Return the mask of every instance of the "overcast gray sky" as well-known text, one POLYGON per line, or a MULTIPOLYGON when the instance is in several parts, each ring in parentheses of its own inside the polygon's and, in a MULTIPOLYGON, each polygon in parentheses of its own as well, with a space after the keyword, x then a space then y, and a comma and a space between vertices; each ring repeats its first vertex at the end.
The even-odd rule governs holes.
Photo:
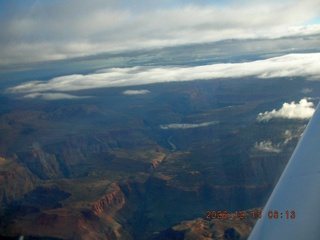
POLYGON ((44 1, 31 0, 17 1, 1 0, 0 5, 0 66, 50 60, 71 58, 81 56, 87 56, 102 53, 168 46, 173 46, 191 43, 211 42, 228 39, 269 38, 276 38, 286 36, 320 34, 320 0, 309 0, 299 1, 291 0, 277 1, 273 0, 263 1, 255 0, 231 1, 151 0, 111 0, 107 1, 97 0, 44 1))

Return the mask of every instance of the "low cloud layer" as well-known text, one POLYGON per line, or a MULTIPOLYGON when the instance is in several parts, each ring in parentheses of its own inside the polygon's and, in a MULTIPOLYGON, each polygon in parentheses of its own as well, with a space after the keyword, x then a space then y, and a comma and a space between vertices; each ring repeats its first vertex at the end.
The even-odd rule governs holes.
POLYGON ((282 106, 279 110, 273 109, 271 112, 267 111, 264 113, 259 113, 258 117, 257 118, 258 121, 268 121, 273 118, 277 118, 298 119, 306 119, 311 118, 315 110, 314 108, 314 104, 306 99, 301 99, 299 103, 292 102, 290 103, 284 103, 282 106))
POLYGON ((269 140, 262 141, 260 142, 256 142, 253 147, 254 150, 259 151, 267 152, 272 153, 278 153, 282 152, 282 149, 294 139, 299 139, 304 131, 306 127, 306 125, 304 125, 302 126, 293 130, 285 130, 281 137, 276 144, 269 140))
POLYGON ((70 91, 97 88, 106 87, 130 86, 163 82, 188 81, 206 79, 249 77, 265 78, 302 76, 312 80, 319 79, 320 73, 319 63, 320 61, 320 53, 310 53, 308 54, 291 54, 257 61, 238 63, 226 63, 187 67, 140 67, 103 69, 91 74, 84 75, 76 74, 58 77, 52 79, 48 81, 31 81, 8 89, 11 93, 28 92, 63 91, 70 91))
POLYGON ((187 129, 196 128, 205 127, 219 123, 218 121, 210 121, 212 122, 207 122, 195 124, 182 124, 176 123, 174 124, 160 125, 160 128, 165 130, 172 129, 187 129))
POLYGON ((292 131, 288 130, 286 130, 283 135, 284 141, 276 144, 273 143, 269 140, 258 142, 257 141, 254 145, 254 149, 258 151, 268 152, 273 153, 279 153, 282 151, 282 147, 283 147, 289 143, 294 137, 298 137, 293 135, 292 131))
POLYGON ((72 100, 73 99, 77 99, 90 98, 90 96, 77 96, 69 94, 59 93, 31 93, 26 95, 22 97, 31 99, 40 98, 46 100, 53 100, 68 99, 72 100))
POLYGON ((312 92, 314 90, 310 88, 303 88, 301 91, 302 93, 307 94, 312 92))
POLYGON ((144 89, 142 90, 127 90, 123 91, 123 94, 128 95, 136 95, 147 94, 151 92, 148 90, 144 90, 144 89))
POLYGON ((292 132, 290 130, 286 130, 284 134, 285 140, 283 144, 285 145, 289 143, 293 138, 294 137, 292 132))
POLYGON ((271 141, 261 141, 263 142, 255 143, 254 148, 259 151, 274 153, 279 153, 281 152, 281 148, 280 150, 279 146, 274 146, 271 141))

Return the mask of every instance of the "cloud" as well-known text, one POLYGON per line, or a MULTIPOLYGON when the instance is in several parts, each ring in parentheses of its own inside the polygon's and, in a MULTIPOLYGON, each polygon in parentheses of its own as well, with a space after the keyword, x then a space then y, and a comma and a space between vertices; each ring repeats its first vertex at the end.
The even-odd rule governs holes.
POLYGON ((306 124, 302 126, 293 130, 285 130, 285 131, 282 135, 281 139, 279 140, 281 141, 276 144, 272 143, 273 142, 269 140, 258 142, 255 143, 253 148, 256 150, 261 151, 268 152, 279 153, 281 152, 283 147, 285 147, 288 143, 294 139, 299 139, 304 131, 305 127, 306 129, 306 124))
POLYGON ((258 143, 256 142, 254 146, 254 149, 261 151, 275 153, 279 153, 281 152, 281 148, 280 150, 279 146, 273 146, 272 142, 268 140, 269 141, 263 141, 258 143))
POLYGON ((41 98, 45 100, 53 100, 68 99, 72 100, 73 99, 77 99, 90 98, 90 96, 77 96, 69 94, 59 93, 31 93, 26 95, 22 97, 25 98, 31 98, 29 99, 41 98))
POLYGON ((310 88, 305 88, 301 90, 302 93, 307 94, 312 92, 314 90, 310 88))
POLYGON ((320 75, 319 61, 320 63, 320 53, 311 53, 307 54, 290 54, 278 57, 249 62, 237 63, 226 63, 186 67, 140 67, 103 69, 91 74, 84 75, 76 74, 58 77, 52 79, 48 81, 31 81, 8 89, 8 91, 13 93, 26 92, 63 91, 70 91, 96 88, 109 87, 130 86, 157 83, 179 81, 188 81, 205 79, 249 77, 266 78, 303 76, 311 80, 317 79, 320 75))
POLYGON ((289 28, 289 34, 287 35, 310 35, 319 34, 320 30, 320 24, 311 24, 313 25, 301 26, 297 26, 289 28))
POLYGON ((283 144, 285 145, 289 143, 293 138, 293 135, 291 131, 290 130, 286 130, 284 134, 285 140, 283 144))
POLYGON ((61 59, 83 56, 87 56, 105 52, 123 51, 195 43, 213 42, 228 39, 276 38, 320 33, 320 25, 313 25, 307 26, 306 23, 319 16, 320 2, 316 0, 292 1, 240 1, 225 1, 223 5, 210 1, 152 1, 131 0, 107 1, 96 0, 88 1, 80 0, 60 1, 56 2, 31 0, 27 3, 7 1, 1 4, 0 25, 1 32, 0 41, 0 65, 32 62, 61 59))
POLYGON ((258 121, 268 121, 273 118, 278 118, 299 119, 306 119, 311 118, 315 110, 314 108, 314 104, 306 99, 301 99, 299 103, 296 104, 294 101, 290 103, 285 103, 283 104, 281 109, 278 110, 274 109, 270 112, 266 111, 265 113, 259 113, 258 117, 257 118, 258 121))
POLYGON ((126 90, 122 92, 124 93, 122 94, 129 95, 136 95, 147 94, 151 92, 148 90, 126 90))
POLYGON ((219 123, 218 121, 212 121, 210 122, 206 122, 195 124, 184 124, 176 123, 174 124, 160 125, 160 128, 165 130, 172 129, 185 129, 196 128, 205 127, 219 123))

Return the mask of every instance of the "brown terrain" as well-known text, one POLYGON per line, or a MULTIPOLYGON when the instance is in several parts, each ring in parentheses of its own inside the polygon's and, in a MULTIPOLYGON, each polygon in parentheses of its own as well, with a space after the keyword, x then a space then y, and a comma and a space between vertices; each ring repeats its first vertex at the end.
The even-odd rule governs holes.
POLYGON ((301 133, 305 123, 301 121, 272 121, 268 123, 258 123, 255 119, 262 101, 255 95, 254 100, 247 100, 236 104, 232 101, 213 104, 198 90, 190 91, 188 87, 177 97, 195 108, 192 112, 180 108, 180 103, 176 106, 165 103, 156 105, 152 104, 160 99, 175 100, 164 95, 148 96, 138 96, 124 108, 112 107, 112 99, 102 103, 35 103, 24 105, 23 100, 4 105, 1 115, 0 184, 1 213, 0 222, 0 236, 16 238, 20 236, 31 237, 35 239, 246 239, 257 219, 206 219, 206 211, 221 210, 232 212, 260 207, 264 204, 290 156, 301 133), (288 143, 282 145, 281 152, 263 152, 254 148, 254 144, 267 138, 279 142, 284 142, 286 138, 284 132, 289 129, 293 136, 288 143), (220 123, 205 128, 177 129, 162 130, 159 125, 175 122, 198 123, 216 120, 220 123), (200 102, 208 102, 204 109, 199 109, 200 102), (146 107, 146 101, 151 103, 146 107))

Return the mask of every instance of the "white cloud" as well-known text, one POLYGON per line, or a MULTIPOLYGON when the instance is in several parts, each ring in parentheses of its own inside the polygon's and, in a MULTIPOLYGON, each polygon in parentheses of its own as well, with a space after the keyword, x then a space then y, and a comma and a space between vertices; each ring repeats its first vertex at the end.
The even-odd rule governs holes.
POLYGON ((37 98, 41 98, 47 100, 52 100, 69 99, 75 99, 90 98, 90 96, 77 96, 69 94, 59 93, 31 93, 26 95, 22 97, 25 98, 30 98, 32 99, 37 98))
POLYGON ((289 1, 241 1, 241 4, 236 1, 226 2, 222 8, 214 3, 199 1, 147 1, 134 0, 130 1, 105 1, 95 0, 89 1, 71 0, 52 3, 48 1, 31 1, 19 7, 14 3, 3 4, 0 6, 3 10, 0 23, 1 34, 0 39, 0 65, 12 64, 86 56, 100 53, 166 46, 174 46, 184 44, 210 42, 228 39, 268 38, 314 34, 320 34, 320 25, 305 26, 305 23, 313 19, 319 15, 320 4, 319 0, 289 1))
POLYGON ((255 143, 253 148, 256 150, 261 151, 268 152, 279 153, 281 152, 283 147, 285 147, 288 143, 294 139, 299 139, 304 131, 305 127, 306 129, 306 124, 302 126, 293 130, 285 130, 285 131, 282 135, 280 142, 276 143, 278 144, 271 143, 273 142, 269 140, 258 142, 255 143))
POLYGON ((278 110, 274 109, 270 112, 266 111, 265 113, 259 113, 258 117, 257 118, 258 121, 268 121, 273 118, 278 118, 299 119, 306 119, 311 118, 315 110, 314 108, 314 104, 306 99, 301 99, 299 103, 296 104, 295 102, 287 103, 282 104, 282 108, 278 110))
POLYGON ((311 24, 313 25, 301 26, 297 26, 289 28, 289 34, 288 34, 289 36, 291 32, 292 35, 310 35, 319 34, 320 32, 320 24, 311 24))
POLYGON ((150 91, 148 90, 141 89, 143 90, 127 90, 123 91, 123 94, 128 95, 137 95, 146 94, 150 93, 150 91))
POLYGON ((241 63, 226 63, 188 67, 140 67, 103 69, 91 74, 84 75, 76 74, 58 77, 52 79, 48 81, 33 81, 25 83, 9 89, 10 92, 32 92, 55 91, 68 91, 106 87, 110 87, 129 86, 164 82, 181 81, 188 81, 204 79, 231 78, 251 76, 259 78, 287 77, 300 76, 306 77, 311 80, 319 78, 320 74, 319 61, 320 63, 320 53, 311 53, 307 54, 291 54, 268 59, 241 63))
POLYGON ((272 142, 268 140, 269 141, 263 141, 258 143, 256 142, 254 146, 254 149, 261 151, 275 153, 279 153, 281 152, 281 148, 280 150, 279 146, 273 146, 272 142))
POLYGON ((286 130, 284 134, 285 140, 283 144, 285 145, 289 143, 293 138, 293 135, 291 131, 290 130, 286 130))
POLYGON ((205 127, 219 123, 218 121, 212 121, 210 122, 206 122, 195 124, 184 124, 176 123, 174 124, 160 125, 160 128, 165 130, 172 129, 185 129, 196 128, 205 127))
POLYGON ((302 93, 307 94, 312 92, 314 90, 310 88, 305 88, 301 90, 302 93))

